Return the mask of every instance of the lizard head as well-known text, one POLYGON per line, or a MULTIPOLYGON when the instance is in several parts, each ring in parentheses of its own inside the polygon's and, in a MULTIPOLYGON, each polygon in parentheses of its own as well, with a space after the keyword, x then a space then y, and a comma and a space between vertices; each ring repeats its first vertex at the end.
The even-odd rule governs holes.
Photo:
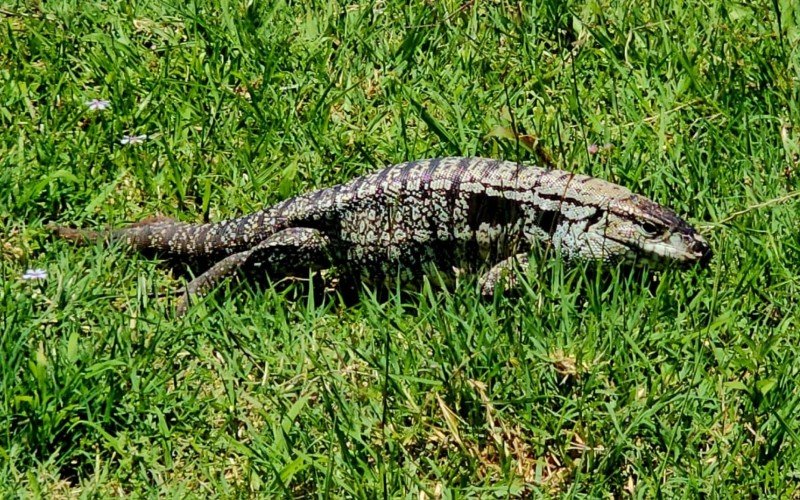
POLYGON ((595 250, 599 242, 603 259, 637 264, 646 262, 657 267, 671 266, 675 265, 686 268, 696 265, 706 267, 711 260, 712 252, 708 243, 696 230, 673 211, 639 195, 631 194, 609 199, 604 216, 592 227, 584 228, 588 237, 595 240, 595 250))

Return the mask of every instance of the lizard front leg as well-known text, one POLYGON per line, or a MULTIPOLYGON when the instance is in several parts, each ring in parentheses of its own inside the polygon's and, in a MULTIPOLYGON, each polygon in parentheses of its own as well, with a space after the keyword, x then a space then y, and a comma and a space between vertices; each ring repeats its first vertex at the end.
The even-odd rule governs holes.
POLYGON ((288 228, 273 234, 251 249, 230 255, 218 262, 208 270, 187 284, 176 306, 177 314, 183 316, 194 297, 204 295, 224 280, 240 274, 246 276, 258 273, 284 276, 294 274, 309 268, 319 269, 329 266, 328 239, 320 231, 308 228, 288 228))
POLYGON ((519 253, 501 261, 480 277, 479 282, 481 294, 485 297, 489 297, 493 295, 498 284, 502 284, 502 290, 506 292, 513 290, 519 287, 519 279, 515 271, 524 271, 529 266, 529 257, 527 253, 519 253))

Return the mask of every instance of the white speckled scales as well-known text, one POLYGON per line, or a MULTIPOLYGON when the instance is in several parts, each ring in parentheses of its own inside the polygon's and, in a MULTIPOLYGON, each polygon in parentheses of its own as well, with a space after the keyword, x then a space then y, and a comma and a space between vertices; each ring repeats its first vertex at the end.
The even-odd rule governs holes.
MULTIPOLYGON (((589 223, 601 221, 597 216, 611 198, 631 197, 631 193, 622 187, 589 177, 502 161, 479 158, 445 158, 412 162, 393 166, 343 185, 288 200, 267 211, 268 218, 283 219, 291 226, 311 227, 336 233, 340 248, 336 258, 361 267, 415 271, 420 261, 432 260, 444 265, 453 258, 470 263, 484 262, 490 256, 498 260, 528 249, 533 241, 551 243, 570 254, 574 244, 564 244, 571 239, 580 240, 589 223), (591 197, 592 204, 584 203, 591 197)), ((595 249, 599 258, 602 247, 595 249)))

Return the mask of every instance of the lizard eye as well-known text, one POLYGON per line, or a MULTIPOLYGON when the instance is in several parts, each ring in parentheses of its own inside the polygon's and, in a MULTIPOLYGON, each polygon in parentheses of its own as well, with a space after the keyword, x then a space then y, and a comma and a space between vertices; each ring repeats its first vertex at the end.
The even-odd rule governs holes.
POLYGON ((641 228, 644 233, 649 236, 654 236, 660 232, 660 230, 658 226, 652 223, 648 222, 645 222, 641 224, 641 228))

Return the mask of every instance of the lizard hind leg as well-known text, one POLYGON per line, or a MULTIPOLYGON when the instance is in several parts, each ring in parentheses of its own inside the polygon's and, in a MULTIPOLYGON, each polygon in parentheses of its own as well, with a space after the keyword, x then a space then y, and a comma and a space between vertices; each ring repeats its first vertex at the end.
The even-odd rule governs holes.
POLYGON ((319 231, 312 228, 287 228, 272 235, 253 248, 245 264, 250 272, 255 272, 262 267, 266 273, 288 275, 303 271, 309 268, 319 269, 330 266, 329 239, 319 231))
POLYGON ((178 301, 176 308, 178 316, 185 314, 191 301, 196 297, 205 295, 224 280, 235 277, 254 277, 258 274, 265 274, 269 276, 289 276, 310 268, 318 269, 329 266, 329 240, 317 230, 306 228, 288 228, 273 234, 251 249, 230 255, 219 261, 209 269, 186 285, 178 301))
POLYGON ((224 280, 235 276, 249 256, 252 250, 249 250, 228 256, 218 262, 200 275, 195 278, 184 287, 181 292, 176 305, 176 315, 183 316, 186 312, 191 302, 196 297, 203 296, 224 280))

